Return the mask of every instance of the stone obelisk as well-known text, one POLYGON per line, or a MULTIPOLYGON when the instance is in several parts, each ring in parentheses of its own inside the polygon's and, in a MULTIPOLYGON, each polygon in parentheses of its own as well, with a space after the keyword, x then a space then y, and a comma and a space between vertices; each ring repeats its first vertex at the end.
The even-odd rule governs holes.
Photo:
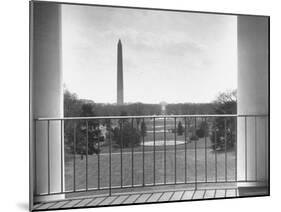
POLYGON ((117 47, 117 103, 118 105, 122 105, 124 103, 123 90, 123 65, 122 48, 122 44, 120 39, 119 39, 117 47))

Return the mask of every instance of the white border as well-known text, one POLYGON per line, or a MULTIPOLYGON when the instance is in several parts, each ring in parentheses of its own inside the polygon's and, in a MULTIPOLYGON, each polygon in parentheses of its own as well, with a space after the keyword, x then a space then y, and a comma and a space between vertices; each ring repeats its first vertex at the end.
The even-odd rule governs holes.
MULTIPOLYGON (((0 84, 1 98, 0 108, 1 114, 0 125, 0 139, 1 143, 0 162, 0 193, 1 211, 27 211, 28 207, 28 134, 29 106, 28 95, 29 91, 28 80, 28 29, 29 23, 28 4, 28 0, 1 1, 0 14, 1 31, 0 36, 0 50, 1 80, 0 84)), ((271 16, 271 119, 271 197, 247 198, 239 199, 204 201, 190 202, 120 207, 114 207, 94 209, 82 209, 78 211, 86 211, 95 210, 104 211, 141 212, 145 210, 150 211, 156 210, 163 211, 194 211, 198 212, 203 211, 214 212, 224 211, 233 212, 250 210, 255 212, 262 211, 277 211, 280 206, 281 177, 280 160, 281 143, 280 138, 280 116, 281 100, 280 89, 281 69, 280 65, 281 31, 280 23, 281 17, 279 1, 273 0, 195 0, 192 1, 186 0, 87 0, 68 0, 68 2, 130 6, 204 11, 234 13, 241 13, 271 16)))

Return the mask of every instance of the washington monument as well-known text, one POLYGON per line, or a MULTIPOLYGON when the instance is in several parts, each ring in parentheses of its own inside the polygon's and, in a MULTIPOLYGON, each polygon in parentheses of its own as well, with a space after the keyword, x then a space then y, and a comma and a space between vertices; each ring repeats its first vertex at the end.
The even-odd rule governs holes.
POLYGON ((122 105, 124 103, 123 90, 123 69, 122 46, 121 40, 119 39, 117 47, 117 103, 118 105, 122 105))

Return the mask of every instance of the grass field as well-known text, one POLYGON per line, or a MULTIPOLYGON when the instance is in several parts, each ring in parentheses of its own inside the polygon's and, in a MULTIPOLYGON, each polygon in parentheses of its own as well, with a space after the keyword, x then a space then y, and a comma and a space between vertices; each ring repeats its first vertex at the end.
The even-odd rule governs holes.
MULTIPOLYGON (((111 149, 111 161, 109 153, 109 145, 105 145, 101 147, 101 153, 98 155, 88 155, 88 188, 97 188, 108 187, 110 182, 109 169, 111 166, 111 186, 114 187, 135 185, 161 183, 177 183, 183 182, 192 183, 197 179, 197 182, 231 181, 235 180, 235 151, 221 152, 216 152, 212 150, 209 137, 199 139, 198 141, 191 141, 183 136, 178 136, 171 132, 175 125, 174 120, 167 120, 166 133, 166 140, 175 140, 182 141, 181 145, 158 146, 145 146, 141 145, 133 148, 125 148, 121 149, 115 146, 111 149)), ((82 160, 80 155, 75 155, 75 168, 74 165, 74 156, 71 160, 67 160, 65 166, 65 183, 66 190, 71 191, 74 187, 74 168, 75 170, 75 189, 86 189, 86 159, 85 155, 82 160)), ((164 141, 164 129, 163 120, 155 120, 155 134, 153 134, 153 120, 146 120, 147 134, 144 138, 144 143, 151 141, 160 141, 164 141)))
MULTIPOLYGON (((164 183, 164 175, 166 175, 166 182, 175 182, 175 175, 177 182, 183 182, 185 179, 185 170, 186 174, 187 182, 193 182, 195 179, 195 149, 187 149, 186 152, 177 148, 176 151, 176 155, 174 150, 170 149, 166 151, 166 160, 164 160, 164 151, 158 150, 154 151, 146 150, 144 154, 140 151, 133 152, 127 151, 122 154, 122 185, 132 185, 132 173, 134 178, 134 184, 142 184, 144 180, 145 185, 154 183, 154 172, 155 174, 155 183, 164 183), (185 168, 185 152, 186 154, 186 171, 185 168), (165 163, 166 168, 163 167, 165 163), (144 172, 144 179, 143 176, 143 170, 144 172)), ((94 155, 88 156, 88 182, 89 188, 97 188, 99 183, 101 187, 107 187, 109 184, 109 153, 103 153, 98 156, 94 155), (98 181, 98 165, 100 175, 98 181)), ((216 177, 215 153, 211 149, 207 149, 206 153, 207 169, 207 173, 205 173, 205 149, 201 148, 196 150, 197 181, 205 181, 206 177, 208 182, 214 182, 216 177)), ((225 172, 227 169, 227 180, 235 180, 235 156, 234 152, 227 152, 227 160, 225 164, 225 153, 217 153, 217 180, 221 181, 225 180, 225 172)), ((117 152, 111 154, 111 186, 121 186, 121 154, 117 152)), ((75 159, 76 185, 76 189, 82 189, 86 187, 86 159, 81 160, 80 156, 78 154, 75 159)), ((73 190, 73 161, 69 161, 66 165, 65 169, 66 183, 66 190, 73 190)))

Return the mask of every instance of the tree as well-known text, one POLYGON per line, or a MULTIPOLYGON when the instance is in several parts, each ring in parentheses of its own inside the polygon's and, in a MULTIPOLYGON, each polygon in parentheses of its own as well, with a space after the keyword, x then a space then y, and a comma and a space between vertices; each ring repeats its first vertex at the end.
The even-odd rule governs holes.
MULTIPOLYGON (((77 145, 79 152, 81 155, 86 154, 86 146, 87 148, 86 142, 87 134, 88 132, 88 151, 89 155, 94 153, 99 154, 100 150, 96 146, 96 144, 104 139, 101 135, 101 131, 99 128, 100 123, 99 120, 89 119, 91 120, 82 120, 78 121, 78 133, 80 130, 80 134, 78 134, 77 145)), ((94 107, 94 103, 86 102, 82 104, 80 116, 83 117, 93 117, 95 116, 94 107)))
POLYGON ((73 93, 72 93, 66 89, 64 91, 64 117, 72 117, 79 116, 81 109, 81 102, 78 98, 77 94, 73 93))
MULTIPOLYGON (((227 150, 233 148, 235 145, 235 118, 229 117, 216 117, 212 124, 212 134, 211 138, 212 144, 213 149, 217 151, 222 150, 227 150)), ((217 98, 214 103, 215 103, 215 107, 214 109, 216 114, 236 114, 237 112, 237 92, 238 91, 235 90, 231 91, 227 91, 219 94, 217 98)))
POLYGON ((184 131, 181 121, 178 122, 177 131, 177 133, 180 137, 182 135, 184 131))
POLYGON ((237 90, 231 90, 233 91, 228 91, 220 93, 219 94, 217 98, 214 102, 215 106, 215 113, 218 114, 236 114, 237 112, 237 90))
POLYGON ((198 128, 196 131, 196 135, 199 137, 197 138, 202 138, 206 136, 208 136, 208 125, 207 121, 202 121, 200 124, 199 130, 198 128))
MULTIPOLYGON (((81 103, 75 93, 72 93, 66 89, 64 91, 64 117, 72 117, 79 116, 81 109, 81 103)), ((74 145, 73 146, 74 140, 74 129, 75 121, 71 120, 65 120, 64 123, 65 145, 65 149, 66 153, 68 153, 72 154, 74 145)))
POLYGON ((114 128, 113 133, 113 139, 115 142, 117 144, 122 148, 130 147, 139 145, 140 143, 140 133, 137 129, 133 127, 130 121, 126 120, 121 120, 123 121, 119 122, 120 126, 119 128, 117 127, 114 128))
MULTIPOLYGON (((72 154, 75 152, 77 154, 82 154, 80 155, 86 154, 86 150, 87 148, 86 144, 87 132, 86 120, 65 120, 64 123, 65 145, 66 152, 72 154), (74 131, 75 135, 76 147, 74 152, 74 150, 74 131)), ((95 116, 94 109, 94 104, 92 101, 79 99, 77 95, 65 89, 64 92, 64 117, 75 117, 79 116, 86 117, 90 117, 95 116)), ((88 153, 91 154, 95 153, 98 154, 100 150, 96 148, 95 145, 99 140, 100 135, 99 124, 97 120, 88 120, 88 153)))
POLYGON ((144 136, 142 137, 146 136, 146 133, 147 129, 146 125, 144 121, 142 121, 141 124, 141 136, 144 136))

